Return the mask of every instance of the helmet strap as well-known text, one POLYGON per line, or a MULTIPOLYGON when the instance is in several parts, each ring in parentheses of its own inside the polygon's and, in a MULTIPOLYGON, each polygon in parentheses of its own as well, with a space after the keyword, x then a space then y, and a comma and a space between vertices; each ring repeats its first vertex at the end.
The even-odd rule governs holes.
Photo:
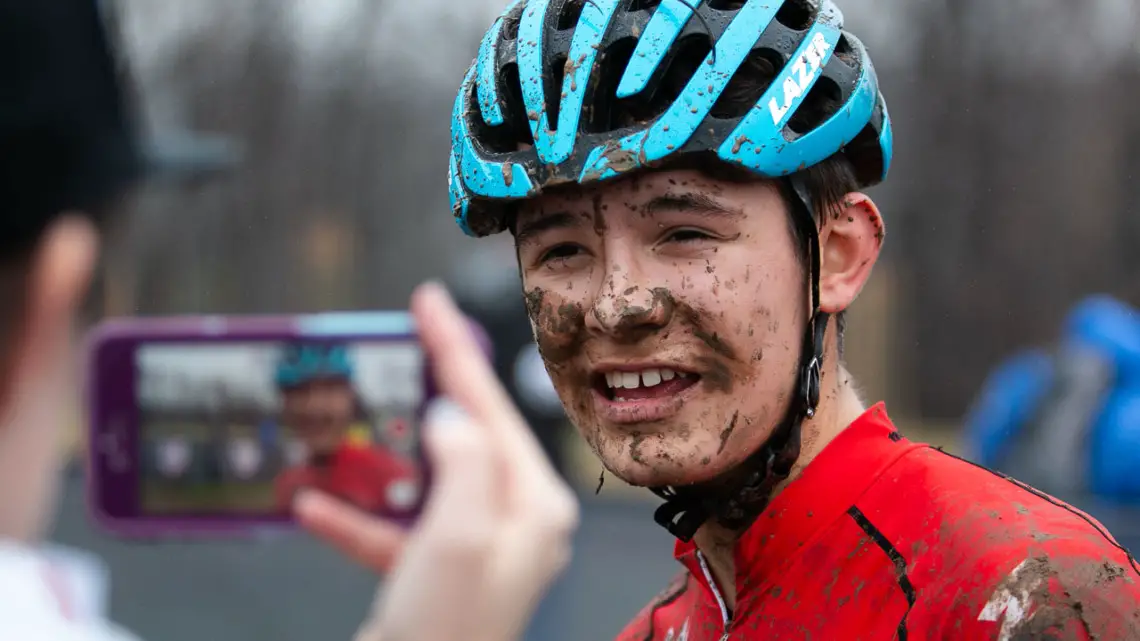
POLYGON ((713 487, 702 485, 650 488, 666 502, 655 510, 654 520, 681 541, 689 541, 710 517, 729 529, 744 529, 766 508, 777 485, 788 477, 800 454, 802 421, 814 416, 820 399, 822 360, 829 314, 819 310, 820 248, 812 199, 799 175, 784 179, 780 183, 786 201, 790 203, 794 220, 806 242, 808 251, 811 313, 804 332, 797 384, 785 417, 762 447, 727 475, 727 479, 713 487))

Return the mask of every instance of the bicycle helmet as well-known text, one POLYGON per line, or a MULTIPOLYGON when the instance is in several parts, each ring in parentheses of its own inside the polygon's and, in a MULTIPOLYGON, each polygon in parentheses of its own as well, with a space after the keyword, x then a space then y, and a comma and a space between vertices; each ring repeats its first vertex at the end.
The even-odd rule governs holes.
POLYGON ((553 186, 602 182, 696 154, 749 171, 756 176, 780 180, 808 245, 813 313, 805 331, 797 398, 767 444, 750 458, 715 497, 699 488, 654 488, 667 502, 657 513, 657 521, 685 540, 710 516, 730 525, 744 525, 764 508, 775 484, 786 477, 799 454, 801 420, 814 414, 819 395, 820 364, 828 315, 818 310, 819 250, 813 204, 800 172, 839 154, 849 162, 861 189, 878 183, 887 175, 892 155, 891 124, 873 65, 862 42, 843 29, 843 16, 832 0, 515 0, 488 30, 457 95, 453 112, 449 188, 454 217, 466 234, 478 237, 500 232, 509 227, 512 203, 536 197, 553 186), (757 61, 766 61, 772 77, 752 78, 761 89, 753 102, 725 92, 739 74, 756 74, 757 61), (693 71, 681 89, 666 80, 678 63, 693 71))
POLYGON ((338 379, 352 379, 354 368, 346 347, 342 345, 314 344, 296 344, 288 346, 283 350, 277 365, 275 378, 278 388, 286 389, 317 380, 338 379))

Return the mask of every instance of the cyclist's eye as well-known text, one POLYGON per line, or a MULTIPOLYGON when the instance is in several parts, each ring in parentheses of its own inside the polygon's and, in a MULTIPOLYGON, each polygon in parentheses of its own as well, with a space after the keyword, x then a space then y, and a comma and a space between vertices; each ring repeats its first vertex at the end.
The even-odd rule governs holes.
POLYGON ((539 261, 540 264, 550 264, 559 261, 564 261, 581 253, 581 248, 576 245, 567 243, 555 246, 549 249, 543 254, 539 261))
POLYGON ((712 239, 711 235, 695 229, 686 228, 669 231, 664 238, 665 242, 669 242, 688 243, 703 240, 712 239))

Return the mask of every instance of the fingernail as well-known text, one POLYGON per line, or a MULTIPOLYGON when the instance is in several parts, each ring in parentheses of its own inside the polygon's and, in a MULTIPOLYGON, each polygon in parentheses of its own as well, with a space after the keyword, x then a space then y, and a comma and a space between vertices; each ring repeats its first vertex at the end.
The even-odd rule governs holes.
POLYGON ((458 404, 447 398, 439 398, 432 401, 425 414, 425 421, 427 428, 434 431, 451 429, 462 424, 468 417, 467 412, 458 404))
POLYGON ((448 290, 444 284, 437 280, 429 280, 420 285, 420 289, 423 291, 446 300, 450 301, 450 295, 448 290))

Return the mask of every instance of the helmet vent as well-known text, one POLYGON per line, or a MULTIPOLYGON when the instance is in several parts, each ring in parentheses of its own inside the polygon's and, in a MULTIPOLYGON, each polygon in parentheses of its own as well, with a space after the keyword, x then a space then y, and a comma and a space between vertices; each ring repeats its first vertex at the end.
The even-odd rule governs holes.
POLYGON ((738 10, 743 7, 746 3, 744 0, 708 0, 707 5, 710 9, 721 11, 733 11, 738 10))
POLYGON ((558 12, 558 17, 556 27, 559 30, 570 30, 575 28, 584 9, 587 0, 566 0, 558 12))
POLYGON ((751 51, 734 74, 709 113, 715 118, 724 119, 734 119, 743 117, 759 100, 783 66, 783 57, 774 50, 761 48, 751 51))
POLYGON ((633 37, 626 37, 611 43, 599 57, 599 63, 595 73, 596 82, 591 103, 584 111, 583 120, 583 130, 589 133, 605 133, 638 123, 641 119, 634 114, 643 112, 645 99, 637 95, 621 100, 617 99, 617 90, 624 72, 633 56, 638 40, 633 37))
POLYGON ((858 68, 858 56, 851 44, 847 36, 846 32, 842 32, 840 37, 835 47, 833 56, 850 68, 854 69, 858 68))
POLYGON ((505 127, 511 136, 511 148, 507 151, 515 151, 519 144, 533 146, 535 141, 523 105, 522 90, 519 69, 517 63, 512 63, 504 66, 500 72, 503 79, 503 89, 506 94, 506 103, 508 107, 505 117, 505 127))
POLYGON ((521 22, 522 13, 525 8, 525 4, 520 3, 504 20, 501 33, 501 37, 504 41, 511 42, 517 40, 519 30, 521 22))
POLYGON ((838 83, 826 76, 821 76, 816 82, 805 98, 801 106, 793 115, 788 124, 788 128, 795 133, 802 135, 814 129, 836 113, 842 105, 842 93, 838 83))
POLYGON ((653 117, 660 115, 679 97, 712 49, 712 43, 708 35, 703 33, 695 33, 680 38, 675 45, 673 54, 663 65, 662 80, 656 94, 652 100, 657 109, 654 109, 653 117))
POLYGON ((504 92, 505 97, 504 124, 492 127, 484 119, 473 92, 468 108, 469 120, 474 127, 473 138, 479 141, 482 147, 490 153, 506 153, 517 151, 521 145, 534 145, 533 137, 524 111, 517 63, 511 63, 503 66, 500 72, 501 83, 500 90, 504 92))
POLYGON ((805 0, 786 0, 776 14, 775 20, 784 26, 797 31, 803 31, 812 25, 814 13, 819 9, 815 4, 805 0))
MULTIPOLYGON (((630 0, 627 6, 626 11, 632 12, 653 9, 661 4, 662 0, 630 0)), ((696 5, 699 0, 686 0, 692 4, 696 5)))
POLYGON ((552 130, 556 130, 559 119, 563 84, 566 73, 566 64, 569 57, 565 54, 557 54, 552 57, 551 65, 546 76, 543 80, 548 127, 552 130))

